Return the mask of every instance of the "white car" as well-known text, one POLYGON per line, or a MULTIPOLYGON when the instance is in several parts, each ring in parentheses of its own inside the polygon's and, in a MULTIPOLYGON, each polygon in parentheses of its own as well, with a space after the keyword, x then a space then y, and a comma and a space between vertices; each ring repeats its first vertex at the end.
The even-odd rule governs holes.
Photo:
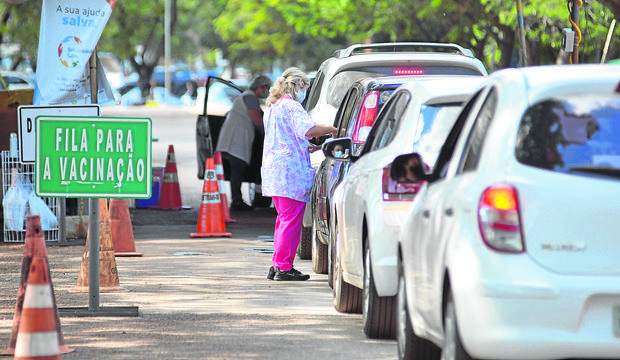
MULTIPOLYGON (((374 338, 393 338, 395 334, 395 297, 398 283, 397 262, 397 244, 398 234, 404 220, 403 215, 411 204, 411 200, 391 196, 387 192, 386 175, 393 160, 398 155, 414 151, 423 153, 430 168, 446 136, 461 109, 462 105, 486 78, 479 76, 440 76, 424 78, 403 84, 395 91, 378 116, 367 138, 359 160, 354 156, 343 161, 355 161, 334 192, 330 222, 333 229, 331 257, 335 307, 338 311, 354 312, 359 310, 360 292, 365 335, 374 338)), ((348 139, 337 139, 323 147, 328 157, 331 146, 348 139)))
MULTIPOLYGON (((320 124, 330 125, 334 123, 335 117, 340 104, 353 83, 358 80, 371 77, 410 75, 422 77, 441 75, 463 75, 486 76, 487 72, 480 60, 474 57, 472 51, 455 44, 446 43, 400 42, 398 43, 380 43, 352 45, 345 49, 338 50, 321 64, 313 80, 304 103, 305 108, 313 119, 320 124)), ((310 259, 312 246, 312 209, 309 202, 304 213, 302 238, 297 253, 301 259, 310 259)), ((321 151, 310 154, 311 165, 317 170, 324 158, 321 151)))
POLYGON ((620 211, 620 65, 564 65, 501 70, 494 73, 466 107, 445 143, 429 180, 417 192, 399 240, 398 350, 400 359, 513 359, 620 358, 620 236, 617 217, 620 211))

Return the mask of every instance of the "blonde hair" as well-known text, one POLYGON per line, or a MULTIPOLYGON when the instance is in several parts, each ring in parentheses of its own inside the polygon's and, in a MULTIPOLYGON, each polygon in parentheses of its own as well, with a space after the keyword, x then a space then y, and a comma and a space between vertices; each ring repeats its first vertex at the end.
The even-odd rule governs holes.
POLYGON ((284 71, 281 77, 277 79, 272 87, 270 94, 266 101, 267 105, 269 106, 276 103, 282 96, 288 96, 299 102, 299 99, 296 87, 301 79, 306 87, 310 86, 310 81, 306 74, 298 68, 294 67, 290 67, 284 71))

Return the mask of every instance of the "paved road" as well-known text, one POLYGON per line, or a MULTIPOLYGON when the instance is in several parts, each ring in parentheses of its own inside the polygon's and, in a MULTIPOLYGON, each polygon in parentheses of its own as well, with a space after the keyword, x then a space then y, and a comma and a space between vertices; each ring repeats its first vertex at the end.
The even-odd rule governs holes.
MULTIPOLYGON (((120 109, 102 110, 104 116, 150 116, 143 111, 153 111, 154 135, 161 137, 154 149, 154 162, 164 164, 168 144, 174 144, 183 204, 193 206, 191 210, 172 211, 131 209, 136 247, 145 256, 132 258, 116 258, 120 284, 129 292, 101 294, 101 307, 138 306, 139 317, 62 317, 61 326, 65 343, 74 348, 74 352, 61 356, 64 359, 329 359, 396 359, 395 341, 367 339, 363 333, 361 315, 336 313, 332 305, 332 293, 326 282, 326 276, 312 274, 310 261, 296 261, 296 268, 313 275, 309 281, 296 283, 267 281, 265 277, 270 262, 275 216, 273 209, 231 214, 236 222, 227 224, 227 230, 234 235, 230 238, 190 239, 189 234, 195 231, 202 182, 197 180, 193 138, 196 112, 177 109, 137 108, 129 108, 131 115, 123 115, 120 109)), ((75 245, 64 247, 48 247, 48 255, 58 307, 88 306, 88 295, 69 292, 76 284, 84 246, 75 245)), ((0 347, 6 348, 10 336, 24 247, 19 244, 0 244, 0 347)))

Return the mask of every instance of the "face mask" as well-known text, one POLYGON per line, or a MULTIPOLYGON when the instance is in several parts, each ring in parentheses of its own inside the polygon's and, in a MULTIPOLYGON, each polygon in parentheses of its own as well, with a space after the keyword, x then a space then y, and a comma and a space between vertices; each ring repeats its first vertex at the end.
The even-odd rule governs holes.
POLYGON ((301 90, 298 90, 298 92, 299 102, 303 102, 305 98, 306 94, 306 92, 301 90))
POLYGON ((336 151, 334 155, 337 159, 338 158, 342 157, 342 153, 343 155, 342 151, 336 151))

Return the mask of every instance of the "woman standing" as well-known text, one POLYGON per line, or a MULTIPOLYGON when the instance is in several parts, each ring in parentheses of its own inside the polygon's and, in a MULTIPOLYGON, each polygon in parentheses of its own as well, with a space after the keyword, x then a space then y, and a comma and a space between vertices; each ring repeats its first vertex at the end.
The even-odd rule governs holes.
POLYGON ((267 108, 263 118, 265 133, 262 168, 261 167, 263 195, 272 197, 278 214, 276 221, 274 235, 274 254, 267 278, 279 281, 295 281, 308 280, 310 276, 293 268, 293 263, 300 240, 305 204, 310 198, 310 191, 313 183, 315 170, 310 163, 309 151, 317 151, 319 147, 309 147, 308 139, 336 132, 336 128, 330 125, 319 125, 315 123, 301 105, 310 83, 307 75, 297 68, 288 68, 276 81, 267 100, 267 108))

